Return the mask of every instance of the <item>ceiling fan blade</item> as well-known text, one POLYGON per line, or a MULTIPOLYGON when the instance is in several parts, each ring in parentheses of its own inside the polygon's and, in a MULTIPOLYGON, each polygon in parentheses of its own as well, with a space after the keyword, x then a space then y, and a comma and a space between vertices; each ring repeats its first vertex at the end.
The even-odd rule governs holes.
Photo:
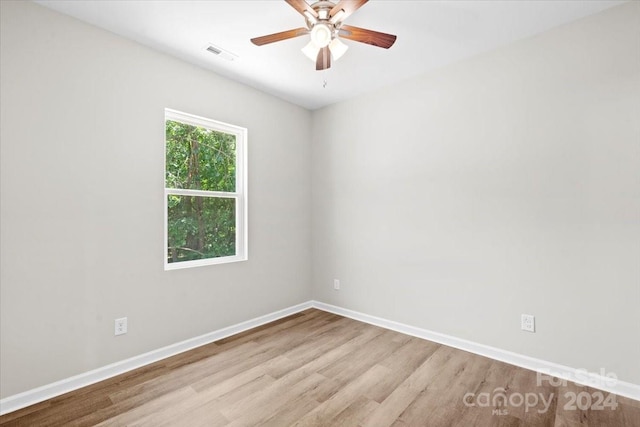
POLYGON ((305 0, 285 0, 288 4, 298 11, 300 14, 305 15, 305 11, 306 12, 310 13, 313 17, 318 18, 318 15, 316 11, 312 8, 310 6, 305 0))
POLYGON ((327 69, 331 67, 331 57, 329 47, 325 46, 319 50, 316 62, 316 70, 322 70, 327 69))
POLYGON ((256 45, 259 46, 300 36, 304 35, 309 33, 309 29, 300 27, 302 28, 299 28, 281 32, 263 36, 251 39, 251 42, 256 45))
POLYGON ((342 0, 333 7, 329 13, 330 17, 334 17, 342 9, 344 13, 340 19, 340 22, 350 15, 366 3, 369 0, 342 0))
POLYGON ((397 36, 352 26, 346 25, 341 25, 339 32, 339 36, 342 38, 360 42, 387 49, 391 47, 396 40, 397 36))

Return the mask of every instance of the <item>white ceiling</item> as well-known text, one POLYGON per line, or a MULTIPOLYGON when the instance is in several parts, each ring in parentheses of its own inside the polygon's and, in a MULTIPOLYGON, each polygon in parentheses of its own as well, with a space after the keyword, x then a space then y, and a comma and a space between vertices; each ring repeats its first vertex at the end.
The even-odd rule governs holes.
POLYGON ((304 18, 283 0, 216 0, 210 1, 178 0, 36 0, 40 4, 72 16, 274 95, 309 109, 316 109, 495 48, 620 4, 625 1, 606 0, 568 1, 564 0, 440 1, 372 0, 345 20, 347 24, 398 35, 395 45, 387 50, 347 40, 348 52, 327 71, 315 71, 315 64, 299 51, 309 41, 306 36, 258 47, 249 42, 250 38, 304 26, 304 18), (239 56, 233 61, 226 61, 204 50, 210 42, 239 56))

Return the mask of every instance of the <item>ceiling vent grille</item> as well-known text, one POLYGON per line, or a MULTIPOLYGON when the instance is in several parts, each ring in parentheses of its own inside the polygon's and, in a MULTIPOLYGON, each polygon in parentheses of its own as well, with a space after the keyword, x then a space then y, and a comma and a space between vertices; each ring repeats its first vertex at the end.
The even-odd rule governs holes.
POLYGON ((217 56, 226 60, 233 61, 238 57, 238 56, 219 47, 212 44, 210 44, 206 47, 206 51, 207 51, 217 56))

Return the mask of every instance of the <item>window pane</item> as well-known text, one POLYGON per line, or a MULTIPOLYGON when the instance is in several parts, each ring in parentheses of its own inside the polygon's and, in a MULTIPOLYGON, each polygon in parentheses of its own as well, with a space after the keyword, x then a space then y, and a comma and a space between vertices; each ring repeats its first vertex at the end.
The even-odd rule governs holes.
POLYGON ((222 198, 190 196, 168 195, 168 242, 167 255, 169 263, 220 257, 236 255, 236 228, 235 217, 236 213, 235 198, 222 198))
POLYGON ((236 192, 236 139, 234 135, 199 127, 166 119, 166 188, 236 192))

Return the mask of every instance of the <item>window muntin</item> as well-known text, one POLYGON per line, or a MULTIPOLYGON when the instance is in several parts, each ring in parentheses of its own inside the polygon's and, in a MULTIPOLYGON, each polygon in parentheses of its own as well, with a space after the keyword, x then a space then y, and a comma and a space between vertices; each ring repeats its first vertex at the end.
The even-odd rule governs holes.
POLYGON ((247 260, 246 129, 173 110, 165 109, 165 270, 238 261, 247 260))

